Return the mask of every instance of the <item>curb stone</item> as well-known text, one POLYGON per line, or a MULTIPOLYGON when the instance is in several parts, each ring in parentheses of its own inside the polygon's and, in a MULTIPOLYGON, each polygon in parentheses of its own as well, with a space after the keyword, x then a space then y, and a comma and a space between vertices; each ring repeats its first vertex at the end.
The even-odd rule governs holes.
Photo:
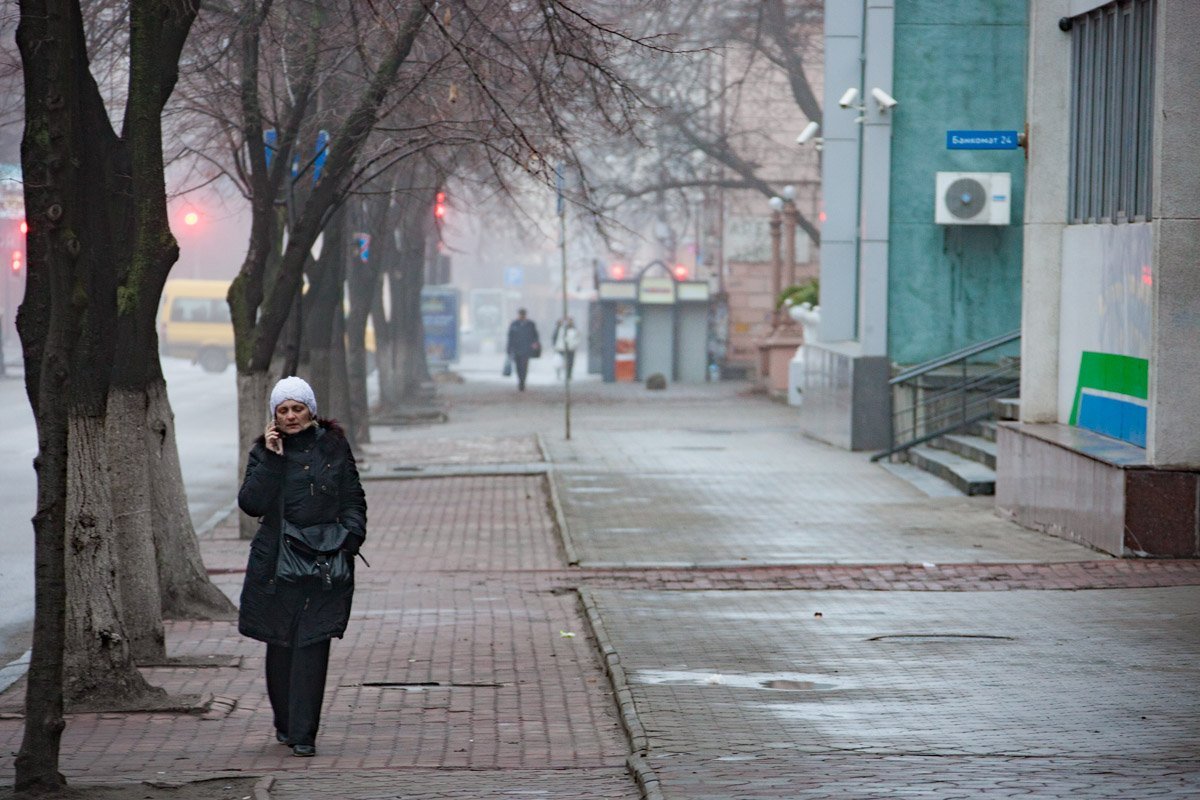
POLYGON ((273 787, 275 780, 274 776, 267 776, 260 778, 256 783, 253 790, 254 800, 271 800, 271 796, 270 791, 273 787))
POLYGON ((549 499, 549 509, 564 549, 568 566, 579 566, 580 558, 570 531, 561 502, 555 477, 556 471, 540 431, 535 436, 537 446, 547 467, 545 473, 549 499))
POLYGON ((631 752, 626 761, 627 767, 633 775, 640 789, 643 800, 663 800, 659 779, 644 757, 649 749, 649 741, 640 719, 618 655, 608 636, 592 592, 585 588, 580 588, 578 592, 585 611, 586 618, 602 655, 607 673, 614 691, 622 724, 629 739, 631 752))

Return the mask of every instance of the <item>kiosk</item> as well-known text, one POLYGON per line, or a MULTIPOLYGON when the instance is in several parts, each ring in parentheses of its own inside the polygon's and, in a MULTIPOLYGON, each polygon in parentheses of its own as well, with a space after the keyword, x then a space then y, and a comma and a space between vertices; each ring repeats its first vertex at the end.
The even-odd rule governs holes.
POLYGON ((636 277, 628 280, 604 280, 599 283, 600 374, 605 382, 628 382, 644 380, 649 375, 660 373, 673 382, 702 383, 707 379, 709 288, 705 281, 678 281, 660 260, 643 268, 636 277))

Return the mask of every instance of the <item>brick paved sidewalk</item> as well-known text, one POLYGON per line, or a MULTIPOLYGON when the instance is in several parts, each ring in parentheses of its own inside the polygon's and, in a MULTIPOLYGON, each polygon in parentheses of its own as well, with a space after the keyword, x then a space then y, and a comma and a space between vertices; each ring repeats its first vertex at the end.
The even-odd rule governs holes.
MULTIPOLYGON (((272 797, 405 798, 482 797, 530 793, 549 798, 630 798, 638 794, 624 764, 629 751, 606 680, 574 592, 555 591, 537 578, 537 572, 564 568, 546 497, 544 476, 500 476, 368 482, 370 537, 364 551, 373 566, 359 569, 354 611, 346 639, 334 642, 317 758, 297 759, 274 741, 262 672, 265 646, 238 636, 233 622, 171 623, 167 629, 169 654, 212 660, 221 666, 146 669, 149 680, 173 693, 206 693, 217 698, 206 714, 71 714, 62 747, 62 769, 70 780, 180 780, 231 772, 275 776, 272 797)), ((201 542, 221 588, 236 597, 247 543, 238 541, 232 517, 201 542)), ((0 753, 20 748, 21 683, 0 699, 9 714, 0 720, 0 753)), ((498 460, 512 452, 512 440, 459 442, 463 450, 498 460)), ((12 760, 0 760, 0 771, 11 777, 12 760)))

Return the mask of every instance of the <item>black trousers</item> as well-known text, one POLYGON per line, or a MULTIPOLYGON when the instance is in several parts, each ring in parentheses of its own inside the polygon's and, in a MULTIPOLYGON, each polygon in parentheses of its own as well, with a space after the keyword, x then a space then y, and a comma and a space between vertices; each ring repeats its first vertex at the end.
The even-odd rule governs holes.
POLYGON ((518 356, 513 357, 514 364, 518 381, 518 388, 524 391, 529 361, 529 356, 518 356))
POLYGON ((319 724, 330 650, 330 639, 319 643, 299 648, 268 644, 266 662, 267 689, 273 710, 276 730, 287 737, 289 745, 301 744, 314 745, 319 724))
POLYGON ((563 353, 566 378, 570 380, 572 376, 575 357, 575 350, 565 350, 563 353))

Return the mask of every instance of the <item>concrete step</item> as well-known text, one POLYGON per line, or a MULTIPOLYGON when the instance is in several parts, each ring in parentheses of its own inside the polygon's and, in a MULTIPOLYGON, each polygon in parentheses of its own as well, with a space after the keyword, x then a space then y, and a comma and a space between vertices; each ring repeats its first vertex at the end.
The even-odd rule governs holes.
POLYGON ((997 438, 997 425, 995 421, 987 420, 985 421, 976 423, 971 426, 970 433, 991 442, 995 442, 997 438))
POLYGON ((995 472, 984 465, 948 451, 919 446, 911 448, 908 452, 908 462, 950 483, 967 495, 994 495, 995 472))
POLYGON ((955 434, 940 437, 931 443, 935 448, 949 451, 964 458, 974 461, 983 465, 994 471, 996 467, 996 443, 980 436, 965 434, 955 434))
POLYGON ((1018 420, 1020 415, 1020 397, 1008 398, 992 399, 989 404, 990 409, 997 419, 1004 420, 1018 420))

